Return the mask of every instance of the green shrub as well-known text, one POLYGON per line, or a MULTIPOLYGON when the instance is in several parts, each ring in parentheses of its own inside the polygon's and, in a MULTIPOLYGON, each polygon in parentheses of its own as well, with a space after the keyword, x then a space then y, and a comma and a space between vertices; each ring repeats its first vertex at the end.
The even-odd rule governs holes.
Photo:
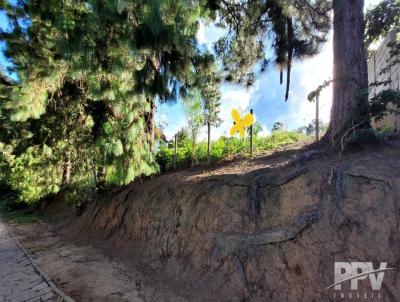
POLYGON ((32 223, 38 221, 36 214, 36 207, 28 204, 20 200, 20 192, 14 190, 8 185, 0 180, 0 216, 8 222, 20 224, 25 223, 32 223))
POLYGON ((393 131, 395 130, 394 126, 389 125, 385 125, 387 126, 384 126, 378 129, 377 131, 382 134, 389 133, 395 132, 393 131))
MULTIPOLYGON (((249 154, 249 139, 230 138, 222 136, 217 140, 212 142, 210 154, 211 161, 218 161, 232 155, 245 154, 249 154)), ((304 139, 308 136, 297 132, 275 131, 268 137, 254 137, 253 142, 254 151, 272 150, 276 147, 296 142, 304 139)), ((188 139, 186 139, 178 145, 177 154, 176 168, 181 168, 190 167, 192 160, 192 155, 194 158, 194 163, 205 162, 207 161, 207 142, 200 142, 196 144, 194 155, 192 153, 192 142, 188 139)), ((174 168, 174 149, 172 144, 169 144, 160 148, 156 156, 161 171, 169 170, 174 168)))

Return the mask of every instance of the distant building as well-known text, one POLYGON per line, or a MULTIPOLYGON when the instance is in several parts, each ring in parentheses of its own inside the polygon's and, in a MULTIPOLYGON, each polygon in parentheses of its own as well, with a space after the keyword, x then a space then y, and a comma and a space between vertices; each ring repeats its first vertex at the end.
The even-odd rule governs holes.
MULTIPOLYGON (((387 80, 391 80, 390 84, 386 86, 381 85, 373 88, 371 92, 370 97, 372 97, 381 91, 388 88, 400 90, 400 64, 395 65, 387 72, 383 74, 380 74, 381 70, 387 66, 389 62, 390 58, 390 48, 388 47, 388 43, 396 41, 396 31, 393 30, 384 38, 377 50, 372 53, 368 60, 368 75, 369 83, 386 81, 387 80)), ((372 121, 372 124, 375 129, 381 129, 385 127, 393 127, 396 132, 400 132, 400 116, 396 116, 392 114, 385 116, 382 120, 376 122, 372 121)))

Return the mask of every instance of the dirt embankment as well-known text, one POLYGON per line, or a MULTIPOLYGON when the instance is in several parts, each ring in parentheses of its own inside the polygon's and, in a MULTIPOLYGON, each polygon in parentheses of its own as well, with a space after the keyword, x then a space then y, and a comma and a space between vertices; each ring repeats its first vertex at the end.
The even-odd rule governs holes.
MULTIPOLYGON (((82 215, 61 229, 61 235, 83 242, 90 242, 125 261, 142 264, 160 282, 165 281, 183 300, 194 301, 336 301, 334 288, 325 289, 334 282, 334 261, 373 262, 375 268, 382 262, 388 262, 388 266, 400 269, 400 235, 399 231, 400 201, 400 147, 388 147, 377 150, 337 157, 299 150, 289 151, 247 160, 236 161, 211 169, 202 169, 165 174, 143 182, 137 182, 109 193, 96 203, 91 203, 82 215)), ((400 301, 400 280, 395 272, 387 272, 384 277, 380 301, 400 301)), ((359 282, 359 293, 372 293, 370 283, 366 279, 359 282)), ((342 286, 342 292, 349 292, 350 281, 342 286)))

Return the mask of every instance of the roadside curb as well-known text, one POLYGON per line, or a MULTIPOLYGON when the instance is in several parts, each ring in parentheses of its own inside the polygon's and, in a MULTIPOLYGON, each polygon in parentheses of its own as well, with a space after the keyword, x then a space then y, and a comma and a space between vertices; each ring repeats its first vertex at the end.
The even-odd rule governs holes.
POLYGON ((0 222, 4 224, 5 228, 9 234, 11 238, 15 241, 17 245, 28 259, 31 263, 34 268, 34 269, 44 280, 51 288, 56 295, 59 295, 57 300, 58 302, 60 297, 62 300, 60 301, 71 302, 76 302, 76 301, 59 289, 57 287, 54 282, 53 283, 47 273, 41 270, 39 266, 33 259, 29 254, 27 250, 23 247, 19 241, 13 234, 4 220, 0 219, 0 222))

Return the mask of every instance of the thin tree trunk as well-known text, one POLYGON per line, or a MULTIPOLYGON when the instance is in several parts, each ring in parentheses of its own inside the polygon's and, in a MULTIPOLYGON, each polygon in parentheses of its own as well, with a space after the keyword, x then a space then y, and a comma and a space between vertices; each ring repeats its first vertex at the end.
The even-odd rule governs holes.
POLYGON ((70 183, 71 171, 71 161, 68 155, 68 159, 63 163, 63 170, 61 188, 63 189, 67 188, 70 183))
POLYGON ((106 172, 107 174, 106 165, 106 154, 104 151, 103 156, 103 157, 99 164, 98 163, 96 167, 95 165, 96 173, 95 179, 97 180, 96 185, 96 191, 100 192, 104 190, 106 185, 106 172))
POLYGON ((96 189, 99 191, 103 190, 105 188, 106 180, 106 167, 103 165, 99 165, 97 169, 97 174, 96 176, 97 180, 97 184, 96 189))
POLYGON ((333 7, 334 12, 333 25, 333 100, 331 112, 331 122, 325 138, 329 140, 333 147, 338 146, 350 129, 354 128, 354 130, 370 127, 368 115, 368 101, 367 90, 368 86, 367 65, 364 42, 363 0, 333 0, 333 7))
POLYGON ((192 159, 191 166, 193 167, 195 163, 195 140, 196 136, 194 132, 192 134, 192 159))
POLYGON ((207 142, 207 161, 210 162, 210 147, 211 143, 210 136, 211 127, 210 122, 207 122, 207 129, 208 133, 207 142))
POLYGON ((316 133, 315 141, 318 142, 319 140, 319 130, 320 132, 319 125, 320 127, 319 118, 319 92, 316 96, 315 102, 316 100, 316 123, 315 127, 316 133))
POLYGON ((96 189, 98 187, 98 183, 97 172, 96 167, 97 166, 93 165, 92 170, 94 185, 96 189))
POLYGON ((155 137, 155 108, 156 110, 155 104, 153 99, 149 98, 147 98, 147 101, 148 103, 149 101, 151 110, 150 111, 147 115, 146 122, 147 125, 146 125, 149 136, 149 141, 150 149, 153 150, 154 143, 155 137))

